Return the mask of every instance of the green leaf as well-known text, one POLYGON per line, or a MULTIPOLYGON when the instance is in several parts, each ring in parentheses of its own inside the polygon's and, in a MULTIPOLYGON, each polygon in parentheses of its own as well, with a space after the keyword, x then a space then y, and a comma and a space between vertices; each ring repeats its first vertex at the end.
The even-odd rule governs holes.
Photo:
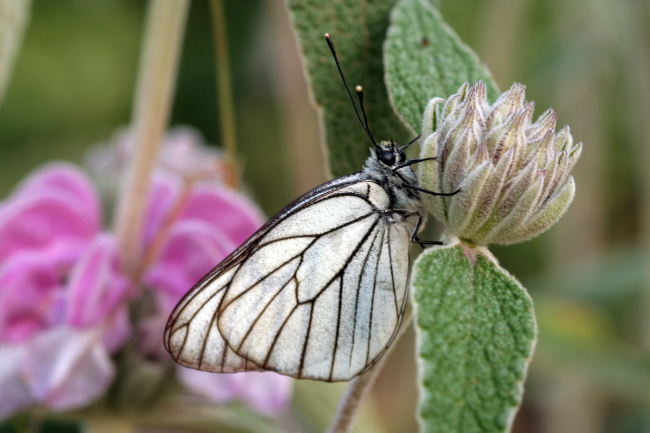
POLYGON ((523 383, 536 339, 536 327, 532 302, 525 290, 518 282, 489 258, 484 251, 457 245, 430 249, 420 256, 414 265, 413 290, 416 306, 416 326, 420 372, 420 408, 421 424, 426 432, 463 433, 508 432, 522 397, 523 383))
POLYGON ((456 92, 463 83, 468 82, 472 85, 482 79, 486 85, 488 100, 494 101, 500 92, 489 71, 480 61, 476 55, 443 20, 436 8, 427 0, 400 0, 392 11, 386 41, 384 47, 384 67, 386 71, 386 81, 393 106, 406 123, 415 131, 420 131, 422 123, 422 116, 427 103, 432 97, 441 97, 445 99, 456 92))
POLYGON ((412 138, 398 118, 390 105, 385 85, 382 58, 382 46, 386 33, 389 12, 396 0, 348 0, 341 2, 302 0, 288 0, 288 5, 297 34, 315 102, 320 109, 321 123, 324 127, 324 135, 329 153, 328 158, 333 176, 339 176, 360 170, 365 160, 369 155, 368 148, 372 145, 357 119, 350 101, 324 37, 324 33, 329 33, 335 45, 342 69, 353 93, 355 85, 361 85, 364 90, 364 103, 369 119, 369 126, 377 141, 393 139, 399 142, 412 138))

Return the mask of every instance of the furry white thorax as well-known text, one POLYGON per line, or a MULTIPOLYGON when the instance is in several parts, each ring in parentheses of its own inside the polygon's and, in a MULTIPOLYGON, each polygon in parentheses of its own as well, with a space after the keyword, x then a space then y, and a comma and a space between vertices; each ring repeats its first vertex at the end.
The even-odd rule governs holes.
POLYGON ((396 161, 393 167, 387 165, 380 161, 375 150, 371 148, 371 155, 366 161, 362 173, 366 180, 370 180, 378 184, 384 188, 391 199, 392 205, 392 210, 401 211, 414 214, 422 214, 422 205, 417 191, 404 186, 404 179, 409 185, 418 186, 417 178, 412 166, 408 166, 395 170, 396 166, 405 162, 402 158, 403 153, 399 152, 395 143, 383 141, 379 145, 380 149, 390 151, 395 154, 396 161))

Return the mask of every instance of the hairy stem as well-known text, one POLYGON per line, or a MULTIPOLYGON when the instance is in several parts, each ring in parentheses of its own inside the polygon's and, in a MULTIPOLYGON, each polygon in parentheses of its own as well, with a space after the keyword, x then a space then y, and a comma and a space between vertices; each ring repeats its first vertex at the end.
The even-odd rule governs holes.
POLYGON ((401 326, 396 337, 388 349, 374 366, 368 371, 362 375, 356 377, 350 381, 338 406, 337 411, 327 433, 346 433, 351 430, 362 403, 364 399, 382 368, 390 353, 409 325, 413 317, 413 310, 409 303, 407 306, 401 326))
POLYGON ((142 251, 142 234, 144 213, 150 185, 150 178, 157 159, 157 155, 169 118, 180 57, 183 34, 190 0, 151 0, 149 5, 132 118, 132 125, 135 137, 135 146, 125 182, 119 198, 116 217, 116 230, 120 243, 126 272, 132 274, 137 270, 142 251))

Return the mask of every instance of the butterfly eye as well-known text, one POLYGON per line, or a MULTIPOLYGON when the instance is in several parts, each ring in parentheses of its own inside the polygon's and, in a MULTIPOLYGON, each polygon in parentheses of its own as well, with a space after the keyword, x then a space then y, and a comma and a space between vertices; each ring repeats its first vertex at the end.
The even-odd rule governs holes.
POLYGON ((390 166, 394 165, 396 160, 395 155, 392 151, 386 150, 385 150, 378 153, 377 158, 384 164, 388 166, 390 166))

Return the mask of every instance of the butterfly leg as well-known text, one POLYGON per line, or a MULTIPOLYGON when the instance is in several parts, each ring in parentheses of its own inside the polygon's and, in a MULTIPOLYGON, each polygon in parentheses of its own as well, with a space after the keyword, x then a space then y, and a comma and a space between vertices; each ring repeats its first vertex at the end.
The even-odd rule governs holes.
POLYGON ((418 215, 418 220, 416 224, 416 226, 411 236, 411 242, 414 243, 418 243, 424 250, 424 245, 443 245, 443 243, 439 241, 420 241, 417 236, 423 221, 423 217, 422 215, 418 215))
POLYGON ((421 137, 421 134, 420 134, 408 143, 400 147, 399 150, 402 151, 406 148, 408 147, 416 141, 421 137))
POLYGON ((451 193, 441 193, 435 192, 418 187, 407 183, 403 183, 404 187, 416 190, 422 192, 437 196, 451 196, 456 194, 460 192, 461 190, 459 189, 451 193))
POLYGON ((437 158, 435 157, 431 157, 433 158, 412 159, 405 162, 396 167, 392 170, 394 172, 400 169, 420 162, 432 160, 436 160, 437 158))

